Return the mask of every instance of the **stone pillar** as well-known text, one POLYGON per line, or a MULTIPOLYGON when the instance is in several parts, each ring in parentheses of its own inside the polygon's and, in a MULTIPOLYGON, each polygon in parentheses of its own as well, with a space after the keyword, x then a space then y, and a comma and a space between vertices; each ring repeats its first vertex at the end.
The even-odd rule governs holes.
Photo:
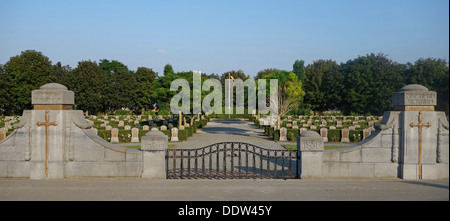
POLYGON ((161 179, 166 179, 166 162, 165 158, 166 154, 166 150, 168 149, 168 137, 163 133, 159 131, 151 131, 147 133, 141 139, 141 150, 144 151, 143 156, 143 167, 142 178, 161 179))
POLYGON ((439 149, 439 136, 441 136, 440 129, 447 126, 448 128, 448 123, 445 118, 445 113, 434 111, 434 107, 437 103, 437 96, 436 92, 430 91, 424 86, 416 84, 404 86, 399 92, 394 93, 392 98, 394 107, 394 111, 400 111, 399 118, 400 137, 399 144, 399 177, 405 179, 421 179, 420 174, 422 175, 422 179, 435 179, 448 177, 448 138, 444 142, 446 147, 443 149, 439 149), (441 152, 446 153, 447 157, 442 163, 438 162, 437 157, 441 152), (419 114, 422 119, 421 135, 419 135, 419 114), (419 142, 419 137, 421 137, 421 142, 419 142))
POLYGON ((30 148, 27 152, 27 158, 30 162, 30 179, 47 179, 64 178, 64 166, 66 146, 70 146, 70 140, 66 140, 65 130, 68 124, 66 121, 65 112, 73 109, 74 100, 74 92, 67 90, 67 87, 56 83, 51 83, 41 86, 39 90, 33 90, 31 97, 34 108, 31 112, 31 122, 30 126, 31 136, 30 148), (47 135, 45 126, 39 126, 35 123, 39 122, 44 123, 46 120, 46 111, 48 111, 49 118, 48 119, 49 122, 56 122, 57 126, 49 126, 47 135), (46 138, 48 135, 48 158, 46 155, 46 138), (46 176, 45 163, 48 160, 48 176, 46 176))
POLYGON ((323 157, 324 143, 322 137, 317 133, 313 131, 306 131, 297 137, 297 149, 299 156, 298 169, 300 178, 315 177, 323 177, 323 157))

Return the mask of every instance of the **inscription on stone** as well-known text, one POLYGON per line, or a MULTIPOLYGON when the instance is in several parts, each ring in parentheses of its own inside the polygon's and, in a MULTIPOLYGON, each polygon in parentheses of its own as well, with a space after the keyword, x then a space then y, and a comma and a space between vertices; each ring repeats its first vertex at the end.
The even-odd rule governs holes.
POLYGON ((319 151, 323 150, 322 143, 317 141, 303 141, 302 144, 302 151, 319 151))

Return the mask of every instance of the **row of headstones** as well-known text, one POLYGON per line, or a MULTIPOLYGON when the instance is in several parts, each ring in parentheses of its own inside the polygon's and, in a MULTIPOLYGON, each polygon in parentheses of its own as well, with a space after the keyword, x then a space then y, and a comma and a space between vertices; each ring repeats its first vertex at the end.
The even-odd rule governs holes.
MULTIPOLYGON (((111 135, 110 142, 113 143, 118 143, 119 141, 119 129, 117 128, 112 128, 111 131, 111 135)), ((132 143, 136 142, 140 142, 139 139, 139 129, 137 128, 132 128, 131 133, 131 141, 132 143)), ((179 141, 178 136, 178 128, 175 127, 171 129, 171 141, 179 141)), ((167 130, 167 129, 164 124, 161 126, 161 130, 167 130)), ((92 129, 95 134, 98 134, 98 130, 95 128, 92 129)), ((150 130, 158 130, 158 128, 153 128, 150 130)))
MULTIPOLYGON (((121 120, 119 119, 130 120, 139 120, 143 119, 142 116, 143 115, 112 115, 113 117, 110 115, 103 115, 99 117, 95 115, 89 115, 88 117, 91 119, 98 120, 104 119, 103 120, 115 119, 117 121, 121 120)), ((158 115, 157 114, 156 119, 163 119, 168 116, 158 115)), ((148 115, 147 118, 149 120, 153 120, 153 116, 152 115, 148 115)))
MULTIPOLYGON (((294 129, 299 129, 299 127, 297 123, 297 121, 292 121, 292 123, 289 123, 285 124, 285 127, 288 127, 294 129)), ((342 121, 337 121, 336 126, 333 125, 329 126, 328 125, 328 129, 335 129, 341 127, 343 127, 342 121)), ((303 127, 308 127, 311 129, 317 129, 317 126, 312 124, 311 120, 306 123, 308 124, 302 124, 303 127)), ((359 121, 354 121, 352 122, 353 126, 349 126, 353 128, 353 129, 361 127, 359 123, 359 121)), ((327 127, 327 123, 327 122, 322 121, 319 127, 327 127)), ((367 126, 369 126, 369 127, 374 125, 375 121, 369 121, 368 123, 367 121, 367 126)))
MULTIPOLYGON (((110 125, 106 125, 101 127, 105 127, 105 130, 109 131, 113 129, 115 129, 110 125)), ((142 130, 146 131, 150 130, 150 126, 146 125, 145 124, 142 128, 142 130)), ((124 128, 124 130, 132 130, 131 126, 127 125, 125 125, 124 128)), ((167 130, 167 126, 163 125, 160 128, 160 130, 167 130)), ((97 128, 93 128, 93 129, 98 130, 97 128)), ((136 129, 138 129, 137 127, 136 129)))
MULTIPOLYGON (((328 116, 322 115, 318 116, 308 115, 299 115, 297 119, 298 120, 300 121, 305 120, 314 120, 318 121, 319 119, 322 120, 329 119, 330 122, 334 121, 338 121, 338 117, 339 118, 343 121, 352 121, 352 119, 355 121, 380 121, 382 120, 382 116, 366 116, 368 117, 360 116, 342 116, 344 115, 336 116, 328 116)), ((291 121, 295 120, 295 117, 288 115, 289 116, 284 116, 280 119, 283 121, 291 121)), ((264 119, 264 117, 253 115, 258 119, 256 120, 263 119, 264 119)), ((271 116, 269 115, 265 115, 266 120, 271 118, 271 116)))
MULTIPOLYGON (((363 116, 342 116, 344 115, 338 116, 326 116, 322 115, 318 116, 306 115, 299 115, 298 118, 298 120, 303 120, 307 119, 312 120, 317 118, 322 119, 328 118, 332 121, 337 121, 337 118, 341 118, 344 122, 345 121, 353 119, 355 121, 363 120, 364 118, 363 116)), ((365 117, 365 121, 377 120, 380 121, 382 120, 382 116, 377 116, 379 117, 373 116, 369 116, 365 117)), ((286 116, 288 117, 282 117, 288 121, 294 120, 292 119, 294 118, 290 115, 286 116)))
MULTIPOLYGON (((335 121, 328 121, 329 122, 336 122, 336 125, 328 125, 327 121, 324 120, 323 119, 320 125, 314 124, 312 120, 310 118, 305 125, 305 120, 303 119, 299 122, 302 123, 302 127, 311 129, 324 128, 328 127, 328 129, 335 129, 345 127, 347 127, 343 125, 341 120, 335 121)), ((291 121, 293 120, 281 120, 282 126, 294 129, 299 129, 299 125, 297 121, 298 120, 291 121)), ((272 118, 272 124, 270 118, 266 118, 268 119, 261 119, 259 120, 261 125, 276 127, 277 125, 276 120, 272 118)), ((347 120, 347 122, 352 122, 352 125, 348 127, 354 131, 356 128, 361 128, 360 122, 366 122, 365 120, 356 120, 358 121, 347 120)), ((372 120, 367 122, 367 127, 373 127, 373 126, 377 121, 372 120)), ((319 120, 314 120, 315 123, 319 123, 319 120)), ((377 119, 381 120, 382 116, 377 119)), ((371 118, 367 117, 369 118, 367 119, 373 119, 371 118)))
MULTIPOLYGON (((106 115, 101 116, 103 117, 98 117, 95 115, 89 115, 89 119, 100 120, 111 120, 120 121, 120 119, 127 120, 130 122, 133 121, 138 121, 143 120, 143 116, 141 115, 112 115, 115 117, 113 117, 106 115)), ((158 120, 173 119, 176 118, 172 115, 156 115, 154 119, 152 115, 148 115, 146 120, 158 120)), ((204 115, 202 115, 200 116, 202 120, 206 118, 205 117, 204 115)), ((205 115, 208 116, 207 114, 205 115)))
POLYGON ((7 132, 11 129, 13 129, 12 124, 19 122, 21 119, 21 117, 17 119, 16 120, 13 116, 12 119, 8 116, 4 118, 8 121, 5 121, 4 127, 0 128, 0 141, 2 141, 6 136, 7 132))
MULTIPOLYGON (((341 131, 341 141, 339 142, 350 142, 349 136, 351 128, 343 128, 341 131)), ((280 130, 279 142, 280 141, 287 141, 287 128, 283 127, 280 130)), ((320 134, 324 141, 324 142, 328 142, 328 129, 326 128, 321 128, 320 130, 320 134)), ((363 140, 367 138, 371 135, 371 132, 375 130, 372 126, 371 128, 367 128, 363 130, 363 140)), ((307 128, 301 128, 300 130, 300 134, 305 133, 303 132, 307 131, 307 128)))
POLYGON ((4 124, 3 128, 7 128, 5 129, 8 130, 12 129, 12 125, 21 121, 22 117, 20 116, 21 117, 9 116, 4 116, 6 117, 2 120, 4 123, 4 124))
MULTIPOLYGON (((120 121, 119 122, 117 126, 120 127, 124 127, 125 130, 131 130, 131 126, 127 125, 123 125, 126 123, 124 121, 120 120, 119 116, 116 116, 110 120, 116 121, 120 121)), ((99 121, 103 123, 99 125, 101 126, 99 127, 104 127, 106 131, 107 130, 111 130, 112 126, 107 124, 109 124, 109 118, 104 117, 107 119, 99 119, 99 121)), ((172 123, 171 123, 161 115, 158 115, 158 119, 163 121, 163 126, 166 126, 166 129, 160 129, 163 130, 167 130, 167 127, 172 129, 173 125, 172 123)), ((140 124, 140 120, 142 119, 140 115, 138 115, 136 120, 131 119, 129 114, 126 118, 127 119, 129 123, 133 122, 134 126, 141 126, 140 124)), ((151 115, 148 116, 148 117, 150 125, 155 127, 157 126, 153 121, 151 115)), ((181 126, 188 127, 189 127, 190 124, 186 122, 186 119, 184 119, 185 123, 181 126)), ((94 121, 90 120, 91 119, 86 119, 86 121, 94 125, 94 121)), ((143 130, 149 130, 149 129, 147 125, 143 125, 143 130)), ((92 116, 91 118, 95 120, 97 120, 97 116, 92 116)), ((198 116, 203 120, 205 119, 205 116, 201 115, 202 116, 198 116)), ((172 120, 174 116, 169 116, 169 119, 172 120)), ((195 118, 192 119, 195 121, 195 118)))

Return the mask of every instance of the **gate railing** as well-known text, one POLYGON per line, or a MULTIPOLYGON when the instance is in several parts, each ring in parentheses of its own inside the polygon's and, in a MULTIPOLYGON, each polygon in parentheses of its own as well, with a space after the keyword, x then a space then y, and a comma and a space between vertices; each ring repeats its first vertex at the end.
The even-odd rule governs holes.
POLYGON ((168 179, 188 179, 192 178, 209 179, 239 179, 262 178, 272 178, 290 179, 299 178, 298 163, 298 156, 295 152, 285 149, 269 149, 256 146, 252 144, 237 142, 222 142, 195 149, 169 149, 166 153, 166 173, 168 179))

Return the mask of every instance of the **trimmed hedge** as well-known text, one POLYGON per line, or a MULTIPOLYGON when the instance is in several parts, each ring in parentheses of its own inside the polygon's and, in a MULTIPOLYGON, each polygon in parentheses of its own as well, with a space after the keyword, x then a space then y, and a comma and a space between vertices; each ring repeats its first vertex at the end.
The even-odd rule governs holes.
MULTIPOLYGON (((328 134, 327 134, 329 142, 340 142, 341 138, 341 130, 339 129, 328 129, 328 134)), ((363 136, 363 130, 350 130, 349 136, 350 142, 358 142, 362 140, 363 136)), ((299 129, 291 129, 287 128, 287 137, 288 141, 295 141, 297 140, 297 136, 301 133, 299 129)), ((280 132, 279 130, 275 130, 275 132, 272 127, 273 139, 276 141, 280 140, 279 139, 280 132)), ((316 129, 314 130, 308 129, 308 131, 312 131, 316 132, 320 134, 320 129, 316 129)))

